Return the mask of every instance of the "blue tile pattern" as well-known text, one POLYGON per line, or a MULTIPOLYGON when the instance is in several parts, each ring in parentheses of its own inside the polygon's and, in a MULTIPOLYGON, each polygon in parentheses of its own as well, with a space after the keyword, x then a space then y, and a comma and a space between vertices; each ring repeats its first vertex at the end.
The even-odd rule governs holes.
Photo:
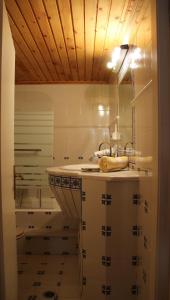
POLYGON ((81 188, 81 182, 82 182, 81 178, 71 177, 71 189, 80 190, 81 188))
POLYGON ((132 203, 135 205, 140 205, 141 203, 141 198, 140 194, 133 194, 132 197, 132 203))
POLYGON ((84 249, 82 249, 82 254, 83 258, 86 258, 86 250, 84 249))
POLYGON ((86 221, 82 221, 82 230, 86 230, 86 221))
POLYGON ((102 194, 101 198, 102 200, 101 201, 103 205, 111 205, 112 201, 112 195, 108 194, 102 194))
POLYGON ((55 176, 55 186, 61 187, 61 177, 59 176, 55 176))
POLYGON ((132 226, 132 234, 135 236, 141 236, 142 234, 142 226, 137 225, 133 225, 135 226, 132 226))
POLYGON ((109 237, 110 236, 111 236, 112 231, 111 226, 108 226, 102 225, 101 231, 103 236, 109 237))
POLYGON ((148 208, 149 204, 148 206, 148 201, 145 200, 144 203, 144 212, 147 213, 148 213, 148 208))
POLYGON ((131 290, 131 294, 134 295, 139 295, 140 291, 140 287, 138 285, 134 284, 133 286, 132 284, 131 290))
POLYGON ((132 256, 132 258, 131 262, 133 266, 139 266, 141 263, 141 257, 137 256, 132 256))
POLYGON ((111 266, 111 257, 109 256, 102 256, 101 262, 102 260, 102 265, 107 267, 110 266, 111 266))
POLYGON ((87 281, 86 277, 83 277, 82 280, 82 284, 85 285, 86 285, 87 281))
POLYGON ((55 176, 51 175, 48 176, 49 182, 50 185, 54 185, 54 182, 55 176))
POLYGON ((107 295, 105 296, 111 295, 111 286, 109 285, 102 285, 102 294, 107 295))
POLYGON ((82 191, 81 197, 82 201, 86 201, 86 192, 82 191))
POLYGON ((59 186, 57 187, 70 188, 76 190, 81 190, 82 182, 81 178, 66 176, 57 176, 49 175, 49 184, 52 185, 59 186))
POLYGON ((67 189, 71 188, 71 181, 70 177, 61 177, 61 184, 62 188, 69 188, 67 189))

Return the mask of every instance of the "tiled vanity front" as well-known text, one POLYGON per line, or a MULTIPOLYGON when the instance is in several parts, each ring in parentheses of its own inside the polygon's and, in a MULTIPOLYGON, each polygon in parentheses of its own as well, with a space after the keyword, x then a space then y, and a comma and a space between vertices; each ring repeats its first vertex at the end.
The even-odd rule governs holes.
POLYGON ((94 299, 131 300, 138 294, 136 283, 137 272, 136 267, 138 263, 137 248, 137 237, 139 233, 137 223, 138 182, 135 180, 121 180, 109 181, 87 178, 83 178, 82 185, 83 192, 82 205, 82 225, 81 238, 82 258, 83 280, 83 287, 82 300, 94 299))
MULTIPOLYGON (((79 172, 72 174, 67 174, 70 184, 70 193, 73 193, 73 188, 71 184, 71 178, 77 178, 77 183, 79 180, 79 188, 77 188, 77 202, 78 200, 78 192, 81 203, 80 236, 80 241, 79 248, 80 250, 81 264, 82 292, 81 299, 86 300, 96 299, 101 300, 107 299, 114 300, 130 300, 135 299, 138 293, 137 278, 137 267, 139 263, 139 258, 137 254, 137 240, 141 230, 137 222, 137 209, 139 200, 138 189, 138 177, 136 172, 125 171, 106 174, 98 173, 87 173, 79 172)), ((52 189, 58 192, 58 187, 54 186, 56 181, 54 176, 53 185, 52 189)), ((64 193, 64 189, 69 187, 60 187, 60 192, 64 193)), ((60 177, 66 177, 66 174, 60 174, 60 177)))
POLYGON ((54 194, 63 212, 66 216, 71 217, 77 219, 81 219, 81 185, 82 183, 81 178, 79 178, 73 175, 74 176, 70 176, 67 174, 62 174, 64 175, 58 174, 59 175, 51 174, 49 176, 49 183, 54 194))

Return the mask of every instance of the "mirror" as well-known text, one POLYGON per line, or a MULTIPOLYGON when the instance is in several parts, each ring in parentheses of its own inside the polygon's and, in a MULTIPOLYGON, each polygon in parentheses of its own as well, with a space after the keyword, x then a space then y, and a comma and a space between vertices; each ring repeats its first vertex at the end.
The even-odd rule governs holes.
POLYGON ((120 142, 123 147, 124 147, 126 143, 131 142, 135 143, 134 142, 133 131, 133 111, 131 103, 134 97, 134 92, 132 76, 132 72, 130 68, 128 67, 121 80, 119 83, 118 88, 118 94, 119 98, 118 105, 118 116, 119 114, 118 126, 120 134, 121 139, 120 142))

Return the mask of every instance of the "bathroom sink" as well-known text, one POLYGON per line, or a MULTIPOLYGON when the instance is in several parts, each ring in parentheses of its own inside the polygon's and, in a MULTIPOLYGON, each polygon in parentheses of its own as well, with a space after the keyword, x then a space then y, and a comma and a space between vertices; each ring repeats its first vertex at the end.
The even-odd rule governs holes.
POLYGON ((89 170, 93 169, 91 170, 99 169, 99 165, 97 164, 74 164, 70 165, 66 165, 59 167, 59 169, 69 171, 75 171, 88 170, 89 168, 89 170))

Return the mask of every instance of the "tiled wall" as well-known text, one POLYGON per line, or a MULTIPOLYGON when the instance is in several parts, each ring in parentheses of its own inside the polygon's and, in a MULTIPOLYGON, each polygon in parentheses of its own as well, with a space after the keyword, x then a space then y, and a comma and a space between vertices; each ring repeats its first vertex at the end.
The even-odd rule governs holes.
MULTIPOLYGON (((153 45, 153 34, 151 26, 152 18, 150 3, 145 11, 145 15, 142 21, 138 27, 137 33, 130 42, 133 45, 141 49, 141 58, 138 62, 138 67, 133 71, 134 85, 134 98, 132 105, 135 113, 134 118, 135 148, 139 156, 136 160, 136 167, 140 170, 139 190, 140 196, 140 200, 138 204, 138 217, 137 224, 141 229, 141 233, 138 239, 138 254, 141 259, 138 268, 137 276, 138 294, 138 299, 143 300, 148 300, 155 299, 155 259, 156 241, 157 199, 156 190, 157 192, 155 172, 156 160, 155 151, 157 146, 156 141, 156 116, 154 115, 156 104, 156 100, 153 96, 153 68, 154 64, 153 45), (143 169, 147 172, 142 172, 143 169)), ((118 89, 116 84, 114 85, 116 100, 111 106, 117 107, 118 95, 117 97, 118 89)), ((113 124, 113 120, 111 117, 111 125, 113 124)))
POLYGON ((37 254, 41 255, 72 254, 76 254, 78 250, 78 221, 75 219, 67 217, 61 212, 56 212, 48 211, 44 212, 40 211, 38 212, 34 211, 24 211, 17 211, 16 214, 17 226, 22 228, 25 232, 25 236, 17 241, 18 251, 19 254, 37 254))
POLYGON ((139 284, 141 292, 138 299, 144 300, 155 299, 154 291, 155 273, 155 265, 156 237, 157 205, 156 191, 157 189, 155 179, 155 165, 156 163, 155 150, 157 146, 156 141, 156 118, 154 114, 156 104, 156 100, 153 96, 153 85, 152 81, 153 71, 152 67, 153 65, 153 36, 151 28, 152 17, 151 12, 151 7, 149 6, 146 12, 145 17, 140 26, 135 38, 135 44, 141 49, 142 57, 139 63, 139 67, 134 72, 134 76, 135 100, 133 104, 135 109, 135 124, 136 146, 136 150, 141 153, 142 163, 140 158, 140 165, 136 165, 142 169, 150 170, 148 176, 141 176, 140 181, 140 191, 141 199, 138 213, 139 223, 142 228, 142 235, 140 236, 138 246, 139 250, 139 254, 142 258, 142 262, 139 271, 139 284))
POLYGON ((38 85, 16 86, 15 108, 16 112, 31 111, 54 111, 54 165, 59 165, 82 162, 88 162, 94 151, 98 149, 98 145, 104 140, 109 140, 109 115, 113 113, 110 109, 109 104, 112 97, 112 85, 90 85, 86 84, 66 85, 38 85))

